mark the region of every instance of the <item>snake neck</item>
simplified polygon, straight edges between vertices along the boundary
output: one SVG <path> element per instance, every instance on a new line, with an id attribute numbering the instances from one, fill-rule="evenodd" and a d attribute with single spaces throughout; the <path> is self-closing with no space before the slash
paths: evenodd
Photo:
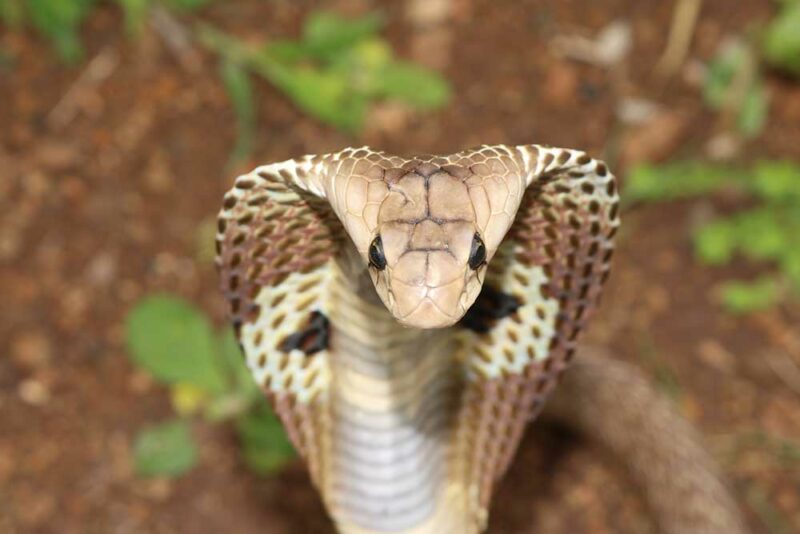
<path id="1" fill-rule="evenodd" d="M 332 326 L 330 367 L 332 380 L 328 416 L 330 420 L 330 474 L 325 487 L 331 509 L 341 532 L 433 532 L 458 531 L 452 507 L 443 505 L 448 466 L 447 447 L 454 423 L 461 379 L 452 359 L 455 352 L 454 330 L 418 330 L 402 327 L 379 301 L 365 272 L 352 269 L 346 260 L 337 262 L 331 293 L 330 321 Z"/>

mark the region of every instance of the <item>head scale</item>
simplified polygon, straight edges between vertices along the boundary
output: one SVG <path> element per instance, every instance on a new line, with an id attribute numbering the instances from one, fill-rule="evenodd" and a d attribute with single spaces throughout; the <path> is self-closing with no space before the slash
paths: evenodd
<path id="1" fill-rule="evenodd" d="M 347 229 L 368 267 L 370 276 L 382 301 L 397 320 L 406 326 L 418 328 L 439 328 L 452 325 L 462 317 L 477 298 L 482 285 L 487 263 L 500 243 L 487 243 L 479 224 L 468 183 L 463 177 L 468 171 L 461 169 L 458 176 L 430 163 L 415 162 L 415 166 L 386 170 L 380 182 L 370 183 L 368 187 L 383 187 L 383 196 L 368 194 L 368 198 L 375 198 L 376 209 L 364 209 L 365 225 L 358 225 L 359 230 Z"/>

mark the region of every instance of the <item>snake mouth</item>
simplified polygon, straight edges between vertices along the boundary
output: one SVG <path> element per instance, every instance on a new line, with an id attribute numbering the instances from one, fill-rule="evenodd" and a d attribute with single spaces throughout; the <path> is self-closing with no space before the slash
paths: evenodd
<path id="1" fill-rule="evenodd" d="M 418 306 L 405 316 L 396 318 L 402 325 L 410 328 L 423 329 L 437 329 L 449 327 L 456 323 L 459 319 L 446 314 L 429 298 L 425 298 L 419 302 Z"/>
<path id="2" fill-rule="evenodd" d="M 387 291 L 382 296 L 384 303 L 393 317 L 405 327 L 420 329 L 438 329 L 451 326 L 458 321 L 466 310 L 462 303 L 462 297 L 466 288 L 463 279 L 457 279 L 441 285 L 432 286 L 430 279 L 424 279 L 415 280 L 410 284 L 403 280 L 397 279 L 391 280 L 390 276 L 386 283 Z"/>

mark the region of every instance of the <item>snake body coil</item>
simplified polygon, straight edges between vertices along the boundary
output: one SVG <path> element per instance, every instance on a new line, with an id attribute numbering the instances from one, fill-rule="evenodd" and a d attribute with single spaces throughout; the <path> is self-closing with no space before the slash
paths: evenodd
<path id="1" fill-rule="evenodd" d="M 582 152 L 531 145 L 517 147 L 487 146 L 450 155 L 403 158 L 363 148 L 266 165 L 238 178 L 224 200 L 217 238 L 218 264 L 237 333 L 253 376 L 266 392 L 308 468 L 338 529 L 343 532 L 469 533 L 485 529 L 492 488 L 510 463 L 527 422 L 535 417 L 573 356 L 578 337 L 608 275 L 618 208 L 615 180 L 605 165 Z"/>

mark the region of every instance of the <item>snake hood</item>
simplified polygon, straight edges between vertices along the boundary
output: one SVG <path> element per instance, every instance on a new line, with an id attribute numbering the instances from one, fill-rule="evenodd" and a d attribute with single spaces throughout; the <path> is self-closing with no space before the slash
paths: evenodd
<path id="1" fill-rule="evenodd" d="M 508 466 L 527 423 L 536 415 L 574 354 L 578 337 L 597 301 L 609 271 L 619 212 L 616 184 L 606 165 L 581 151 L 532 145 L 517 146 L 495 145 L 444 155 L 404 157 L 362 147 L 267 164 L 237 178 L 224 199 L 218 222 L 217 262 L 236 331 L 255 381 L 263 388 L 307 466 L 340 532 L 475 533 L 485 528 L 493 488 Z M 462 328 L 442 328 L 459 322 Z"/>
<path id="2" fill-rule="evenodd" d="M 345 184 L 329 183 L 343 186 L 348 194 L 343 204 L 333 203 L 333 207 L 347 228 L 349 234 L 368 269 L 378 295 L 395 318 L 405 326 L 420 328 L 438 328 L 452 325 L 462 318 L 480 292 L 487 264 L 494 254 L 511 222 L 495 221 L 493 228 L 487 228 L 492 215 L 492 205 L 514 214 L 520 201 L 518 192 L 504 181 L 499 180 L 491 184 L 469 182 L 473 174 L 469 168 L 457 165 L 438 166 L 427 162 L 418 162 L 404 167 L 384 169 L 379 180 L 350 175 Z M 348 218 L 347 213 L 363 214 L 359 219 Z M 336 199 L 335 189 L 328 193 L 328 199 Z"/>

